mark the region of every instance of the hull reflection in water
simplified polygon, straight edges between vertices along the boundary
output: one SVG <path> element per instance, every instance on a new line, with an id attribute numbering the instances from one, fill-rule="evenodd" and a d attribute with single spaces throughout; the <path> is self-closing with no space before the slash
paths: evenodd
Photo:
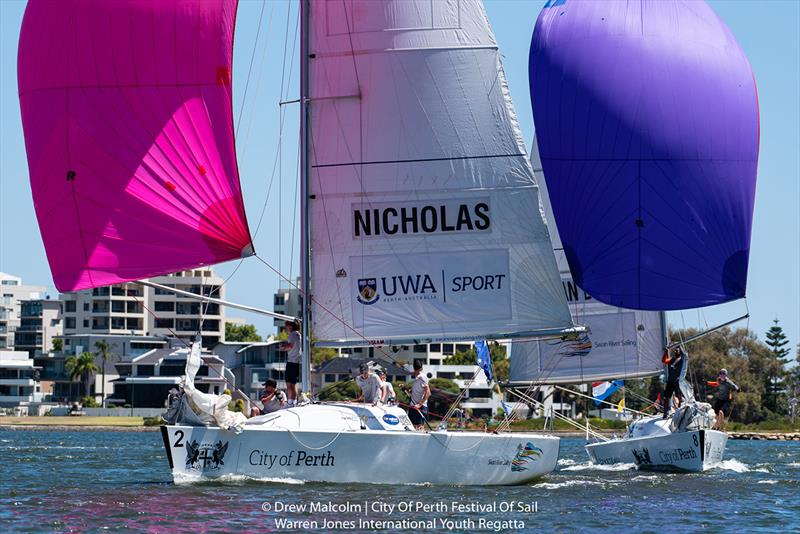
<path id="1" fill-rule="evenodd" d="M 552 472 L 556 465 L 560 441 L 558 437 L 516 433 L 491 433 L 437 431 L 428 433 L 409 431 L 410 423 L 402 410 L 395 407 L 376 407 L 360 404 L 315 405 L 287 409 L 250 420 L 241 434 L 235 434 L 216 427 L 197 427 L 177 425 L 162 426 L 162 433 L 173 477 L 176 482 L 233 476 L 244 476 L 274 480 L 328 482 L 362 482 L 382 484 L 511 485 L 525 483 Z"/>

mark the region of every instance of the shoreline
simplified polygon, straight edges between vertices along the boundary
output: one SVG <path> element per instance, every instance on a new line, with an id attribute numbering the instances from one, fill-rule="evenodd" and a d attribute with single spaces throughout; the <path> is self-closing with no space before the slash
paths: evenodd
<path id="1" fill-rule="evenodd" d="M 154 432 L 159 431 L 160 426 L 125 426 L 103 425 L 59 425 L 15 424 L 11 425 L 5 424 L 0 424 L 0 431 L 74 431 L 97 432 L 107 431 L 122 432 Z"/>

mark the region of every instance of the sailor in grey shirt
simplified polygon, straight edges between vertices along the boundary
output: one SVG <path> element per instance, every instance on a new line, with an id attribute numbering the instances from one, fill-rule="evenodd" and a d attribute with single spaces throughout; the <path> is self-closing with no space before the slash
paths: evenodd
<path id="1" fill-rule="evenodd" d="M 361 393 L 356 400 L 376 405 L 381 402 L 382 391 L 380 379 L 375 374 L 371 373 L 367 363 L 362 363 L 359 368 L 360 374 L 355 378 L 357 385 L 361 388 Z"/>

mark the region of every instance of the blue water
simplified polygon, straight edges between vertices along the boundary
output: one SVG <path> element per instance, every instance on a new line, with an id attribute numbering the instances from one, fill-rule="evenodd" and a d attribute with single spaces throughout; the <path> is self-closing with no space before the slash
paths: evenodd
<path id="1" fill-rule="evenodd" d="M 754 441 L 730 441 L 723 466 L 699 474 L 654 474 L 634 471 L 633 466 L 595 467 L 588 463 L 580 439 L 563 439 L 558 471 L 538 483 L 519 487 L 452 487 L 296 484 L 241 479 L 185 485 L 172 484 L 159 432 L 0 431 L 0 531 L 51 532 L 141 531 L 158 532 L 281 532 L 279 521 L 288 519 L 314 521 L 294 532 L 331 531 L 331 521 L 343 532 L 361 532 L 358 520 L 433 521 L 433 525 L 411 525 L 415 531 L 449 532 L 506 530 L 639 532 L 704 531 L 717 532 L 723 528 L 751 532 L 800 531 L 800 442 Z M 423 503 L 433 510 L 416 512 L 368 510 L 372 507 L 395 505 Z M 310 512 L 310 503 L 330 503 L 351 508 L 349 512 Z M 498 506 L 496 513 L 452 509 L 454 501 L 464 506 Z M 398 524 L 380 524 L 378 532 L 401 532 Z M 276 512 L 275 507 L 306 506 L 306 511 Z M 402 465 L 383 464 L 380 468 L 389 471 L 404 469 Z M 514 505 L 512 512 L 498 509 Z"/>

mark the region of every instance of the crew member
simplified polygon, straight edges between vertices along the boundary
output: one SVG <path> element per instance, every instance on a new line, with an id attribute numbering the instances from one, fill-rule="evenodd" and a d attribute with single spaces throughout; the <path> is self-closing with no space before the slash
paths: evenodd
<path id="1" fill-rule="evenodd" d="M 382 394 L 381 381 L 376 375 L 371 372 L 368 364 L 365 362 L 359 365 L 359 374 L 355 379 L 357 384 L 360 388 L 360 394 L 356 401 L 359 402 L 369 403 L 376 405 L 380 403 L 382 399 Z"/>
<path id="2" fill-rule="evenodd" d="M 429 386 L 427 377 L 422 371 L 422 362 L 416 359 L 413 364 L 413 378 L 411 388 L 411 404 L 408 411 L 409 418 L 417 431 L 424 430 L 424 424 L 428 415 L 428 407 L 427 402 L 431 394 L 431 391 Z"/>
<path id="3" fill-rule="evenodd" d="M 732 409 L 733 392 L 741 389 L 732 381 L 728 377 L 727 370 L 723 368 L 719 372 L 717 381 L 708 381 L 707 384 L 717 388 L 714 397 L 714 401 L 713 408 L 717 416 L 714 427 L 717 430 L 724 430 L 725 424 L 725 418 L 730 416 Z"/>
<path id="4" fill-rule="evenodd" d="M 670 409 L 670 403 L 673 393 L 678 401 L 678 406 L 683 399 L 683 394 L 680 388 L 680 382 L 685 376 L 688 357 L 679 345 L 671 350 L 666 349 L 662 358 L 662 362 L 666 365 L 667 378 L 665 391 L 663 397 L 663 419 L 667 419 Z"/>
<path id="5" fill-rule="evenodd" d="M 387 380 L 386 370 L 382 369 L 377 370 L 377 374 L 381 384 L 381 404 L 387 404 L 394 405 L 396 398 L 392 383 Z"/>
<path id="6" fill-rule="evenodd" d="M 296 405 L 298 396 L 298 389 L 297 384 L 301 374 L 301 341 L 298 322 L 288 321 L 284 324 L 287 332 L 287 340 L 281 344 L 281 349 L 287 351 L 287 360 L 285 372 L 285 380 L 287 384 L 288 404 L 290 407 Z"/>
<path id="7" fill-rule="evenodd" d="M 283 408 L 287 407 L 287 398 L 285 393 L 277 389 L 277 381 L 269 379 L 264 382 L 265 392 L 260 398 L 263 408 L 252 407 L 251 416 L 258 416 L 256 415 L 271 413 Z"/>

